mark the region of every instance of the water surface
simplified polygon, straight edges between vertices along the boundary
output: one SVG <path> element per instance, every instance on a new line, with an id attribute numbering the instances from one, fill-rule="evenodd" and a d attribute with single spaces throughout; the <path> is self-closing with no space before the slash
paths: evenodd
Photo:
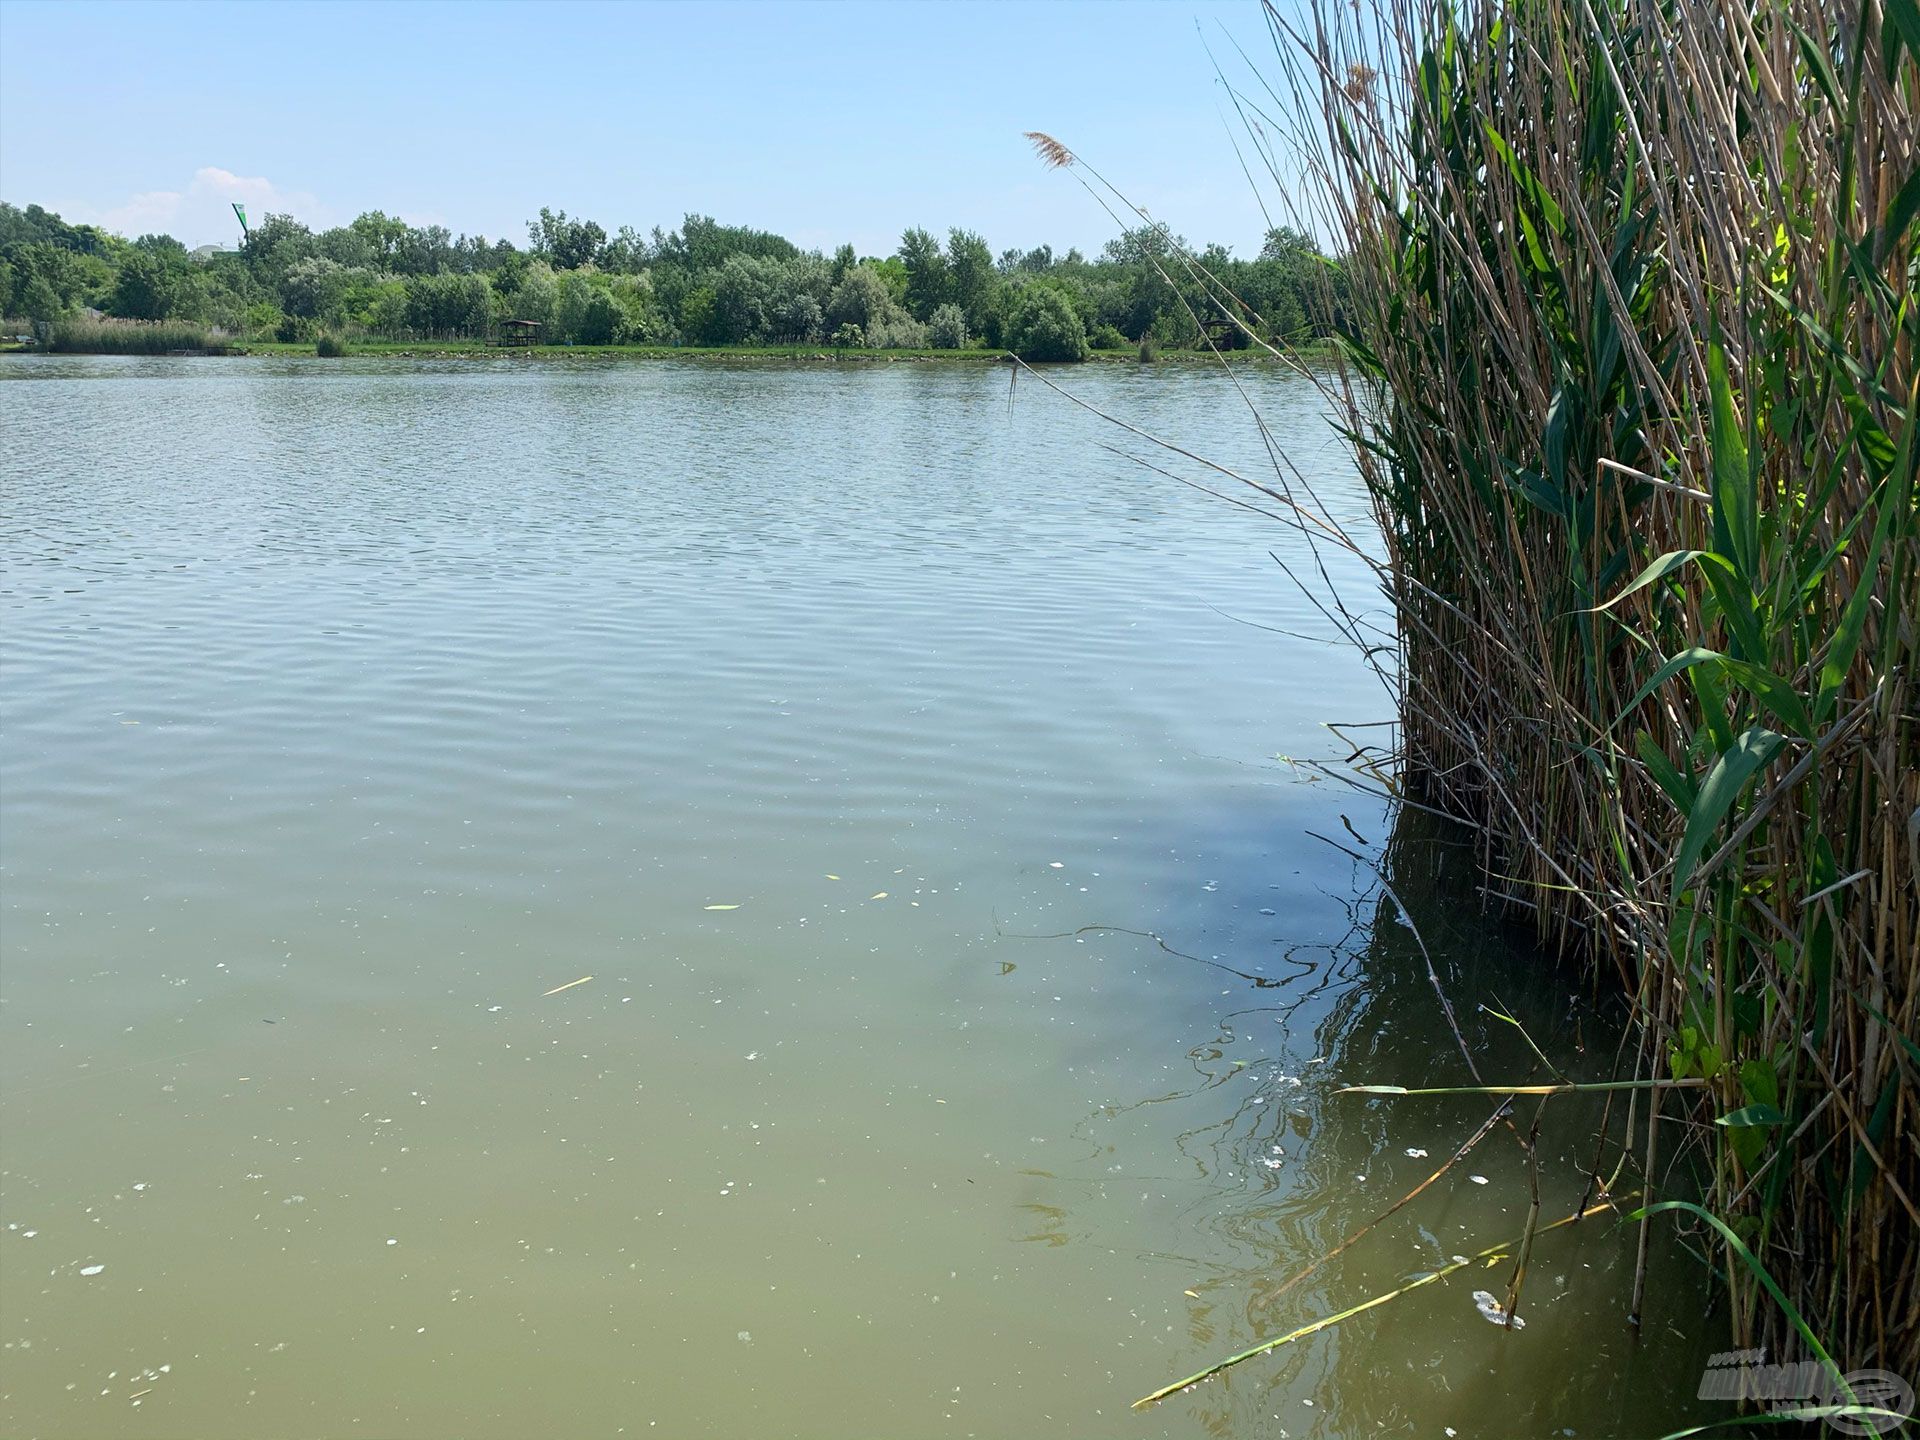
<path id="1" fill-rule="evenodd" d="M 1711 1337 L 1705 1276 L 1666 1262 L 1639 1342 L 1621 1322 L 1632 1244 L 1604 1221 L 1542 1239 L 1519 1333 L 1488 1325 L 1471 1298 L 1507 1270 L 1462 1274 L 1139 1415 L 1130 1400 L 1204 1363 L 1517 1233 L 1525 1209 L 1522 1152 L 1504 1130 L 1368 1238 L 1277 1299 L 1273 1285 L 1390 1206 L 1479 1125 L 1484 1105 L 1334 1096 L 1342 1082 L 1460 1083 L 1465 1067 L 1437 1012 L 1418 944 L 1372 867 L 1389 867 L 1492 1074 L 1518 1079 L 1527 1053 L 1474 1005 L 1503 1003 L 1570 1067 L 1604 1073 L 1614 1032 L 1551 969 L 1480 916 L 1455 837 L 1392 823 L 1379 802 L 1306 766 L 1348 753 L 1323 722 L 1386 720 L 1385 696 L 1268 553 L 1309 574 L 1297 536 L 1103 450 L 1126 437 L 998 367 L 29 358 L 2 361 L 0 984 L 0 1433 L 25 1436 L 1046 1436 L 1654 1434 L 1682 1423 Z M 1079 370 L 1074 389 L 1195 449 L 1253 469 L 1265 452 L 1235 392 L 1199 367 Z M 1310 385 L 1263 371 L 1249 381 L 1281 447 L 1344 520 L 1362 521 L 1364 498 Z M 1592 1145 L 1570 1114 L 1542 1175 L 1551 1214 L 1574 1204 Z M 1349 606 L 1386 619 L 1359 566 L 1329 569 Z"/>

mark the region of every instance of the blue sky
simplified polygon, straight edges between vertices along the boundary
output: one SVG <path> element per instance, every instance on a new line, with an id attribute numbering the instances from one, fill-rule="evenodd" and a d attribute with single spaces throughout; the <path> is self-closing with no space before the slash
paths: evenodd
<path id="1" fill-rule="evenodd" d="M 686 210 L 776 230 L 811 248 L 851 240 L 864 253 L 890 253 L 905 225 L 977 228 L 992 245 L 1099 248 L 1114 225 L 1071 177 L 1041 169 L 1021 136 L 1029 128 L 1052 132 L 1188 238 L 1256 250 L 1265 224 L 1229 141 L 1227 107 L 1199 32 L 1226 62 L 1230 31 L 1255 55 L 1266 42 L 1257 0 L 1072 3 L 431 3 L 54 4 L 0 0 L 0 197 L 129 233 L 166 229 L 191 245 L 235 239 L 228 201 L 329 226 L 370 208 L 522 243 L 527 219 L 545 204 L 616 227 L 674 226 Z"/>

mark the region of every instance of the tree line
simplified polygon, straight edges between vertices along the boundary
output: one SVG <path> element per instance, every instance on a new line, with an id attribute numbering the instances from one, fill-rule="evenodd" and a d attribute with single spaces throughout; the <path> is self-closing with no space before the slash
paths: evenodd
<path id="1" fill-rule="evenodd" d="M 368 212 L 345 226 L 316 231 L 287 215 L 267 215 L 230 251 L 189 248 L 169 235 L 149 234 L 130 240 L 93 226 L 69 224 L 38 205 L 0 204 L 0 315 L 44 326 L 87 309 L 130 320 L 194 322 L 250 338 L 306 341 L 323 334 L 429 341 L 489 338 L 504 320 L 535 320 L 546 344 L 1011 349 L 1030 359 L 1079 360 L 1091 349 L 1197 344 L 1204 323 L 1231 313 L 1259 337 L 1297 343 L 1333 333 L 1344 305 L 1344 271 L 1306 234 L 1283 227 L 1270 231 L 1258 256 L 1242 260 L 1216 244 L 1197 249 L 1165 229 L 1144 226 L 1115 239 L 1095 258 L 1045 247 L 995 252 L 975 231 L 907 229 L 895 253 L 882 257 L 804 250 L 777 234 L 689 214 L 675 231 L 606 231 L 599 223 L 543 208 L 521 246 Z M 1246 343 L 1236 329 L 1215 325 L 1219 344 Z"/>

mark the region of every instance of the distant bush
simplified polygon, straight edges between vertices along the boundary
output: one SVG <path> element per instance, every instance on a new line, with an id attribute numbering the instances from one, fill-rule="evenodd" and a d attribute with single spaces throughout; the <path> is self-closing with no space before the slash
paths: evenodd
<path id="1" fill-rule="evenodd" d="M 1050 285 L 1032 285 L 1019 299 L 1012 316 L 1009 335 L 1010 347 L 1024 361 L 1076 362 L 1084 360 L 1088 352 L 1085 332 L 1079 317 L 1065 295 Z"/>
<path id="2" fill-rule="evenodd" d="M 222 354 L 231 347 L 228 337 L 215 335 L 202 325 L 178 321 L 149 322 L 73 316 L 55 321 L 45 343 L 50 351 L 65 353 L 152 355 L 175 353 L 183 351 Z"/>
<path id="3" fill-rule="evenodd" d="M 320 358 L 339 358 L 347 355 L 347 349 L 343 340 L 331 333 L 324 333 L 317 338 L 315 349 L 316 356 Z"/>
<path id="4" fill-rule="evenodd" d="M 774 317 L 775 332 L 786 343 L 811 344 L 817 341 L 824 327 L 824 316 L 820 302 L 811 295 L 802 294 L 789 297 L 777 307 Z"/>
<path id="5" fill-rule="evenodd" d="M 1150 331 L 1141 337 L 1139 344 L 1138 356 L 1140 363 L 1153 363 L 1157 361 L 1159 353 L 1158 341 Z"/>
<path id="6" fill-rule="evenodd" d="M 850 322 L 839 325 L 832 337 L 832 342 L 835 347 L 843 349 L 852 348 L 863 348 L 866 344 L 864 333 L 860 325 Z"/>
<path id="7" fill-rule="evenodd" d="M 877 319 L 866 329 L 866 341 L 869 348 L 886 349 L 914 349 L 927 347 L 929 329 L 902 310 L 897 310 L 884 319 Z"/>
<path id="8" fill-rule="evenodd" d="M 1117 351 L 1125 349 L 1129 343 L 1124 335 L 1117 328 L 1110 324 L 1103 324 L 1096 327 L 1090 339 L 1091 348 L 1098 351 Z"/>
<path id="9" fill-rule="evenodd" d="M 857 325 L 865 332 L 900 311 L 884 278 L 872 266 L 861 264 L 851 268 L 833 289 L 825 309 L 826 323 L 836 330 L 847 324 Z"/>
<path id="10" fill-rule="evenodd" d="M 966 347 L 969 339 L 965 313 L 959 305 L 949 302 L 936 306 L 929 319 L 927 329 L 929 341 L 936 349 L 962 349 Z"/>
<path id="11" fill-rule="evenodd" d="M 242 321 L 246 335 L 258 338 L 276 334 L 285 317 L 277 306 L 267 301 L 258 301 L 246 307 Z"/>
<path id="12" fill-rule="evenodd" d="M 278 342 L 291 344 L 303 342 L 312 338 L 313 328 L 310 320 L 305 317 L 293 315 L 283 315 L 274 329 L 274 337 Z"/>

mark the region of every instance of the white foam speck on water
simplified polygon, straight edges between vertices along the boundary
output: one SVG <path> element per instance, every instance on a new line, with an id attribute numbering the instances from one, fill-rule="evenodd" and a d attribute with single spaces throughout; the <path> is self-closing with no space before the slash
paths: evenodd
<path id="1" fill-rule="evenodd" d="M 388 1246 L 393 1246 L 397 1245 L 397 1238 L 389 1237 L 385 1243 Z"/>
<path id="2" fill-rule="evenodd" d="M 1491 1292 L 1480 1290 L 1472 1293 L 1472 1298 L 1480 1315 L 1491 1323 L 1506 1327 L 1508 1322 L 1507 1314 L 1502 1303 Z M 1514 1316 L 1510 1327 L 1515 1330 L 1523 1329 L 1526 1323 L 1523 1317 Z"/>
<path id="3" fill-rule="evenodd" d="M 737 1332 L 736 1339 L 743 1343 L 751 1343 L 752 1339 L 750 1332 L 745 1330 Z"/>
<path id="4" fill-rule="evenodd" d="M 1405 1151 L 1406 1155 L 1411 1158 L 1427 1158 L 1428 1152 L 1425 1148 L 1408 1147 Z"/>
<path id="5" fill-rule="evenodd" d="M 1062 862 L 1055 861 L 1053 862 L 1049 862 L 1049 868 L 1058 869 L 1064 868 Z"/>
<path id="6" fill-rule="evenodd" d="M 1485 1185 L 1489 1183 L 1487 1177 L 1477 1174 L 1473 1174 L 1469 1176 L 1470 1181 L 1478 1185 Z"/>
<path id="7" fill-rule="evenodd" d="M 82 1276 L 93 1276 L 102 1273 L 105 1267 L 104 1264 L 97 1264 L 89 1266 L 82 1267 L 79 1272 Z"/>

